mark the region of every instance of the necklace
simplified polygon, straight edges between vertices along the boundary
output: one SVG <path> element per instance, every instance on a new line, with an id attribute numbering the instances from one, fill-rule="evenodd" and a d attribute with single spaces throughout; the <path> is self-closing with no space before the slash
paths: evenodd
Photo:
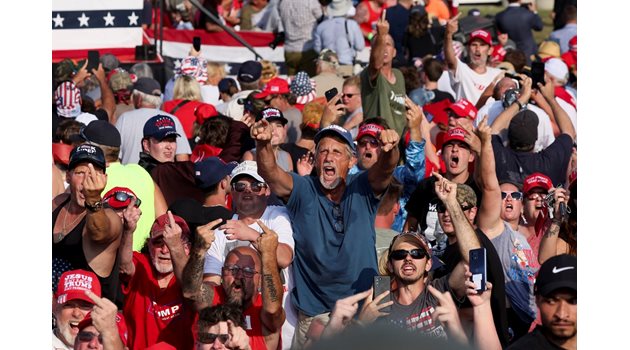
<path id="1" fill-rule="evenodd" d="M 64 213 L 64 217 L 62 223 L 62 228 L 60 232 L 55 234 L 54 233 L 53 239 L 54 243 L 58 243 L 62 240 L 68 232 L 66 227 L 74 227 L 74 226 L 80 219 L 84 217 L 86 212 L 85 210 L 79 215 L 68 225 L 66 225 L 66 222 L 69 210 L 68 209 L 64 207 L 66 209 Z"/>

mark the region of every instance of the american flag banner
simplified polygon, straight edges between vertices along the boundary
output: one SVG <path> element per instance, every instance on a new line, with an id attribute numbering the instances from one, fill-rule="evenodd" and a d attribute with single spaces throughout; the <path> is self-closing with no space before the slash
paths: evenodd
<path id="1" fill-rule="evenodd" d="M 141 45 L 143 40 L 143 33 L 140 18 L 143 7 L 143 0 L 52 0 L 52 43 L 53 51 L 98 49 L 107 48 L 133 48 L 137 45 Z"/>

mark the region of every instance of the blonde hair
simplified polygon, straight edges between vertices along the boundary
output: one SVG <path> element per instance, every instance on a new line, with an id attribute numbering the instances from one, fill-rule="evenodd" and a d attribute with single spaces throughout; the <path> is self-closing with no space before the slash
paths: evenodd
<path id="1" fill-rule="evenodd" d="M 208 82 L 212 84 L 213 85 L 217 85 L 220 80 L 226 76 L 225 68 L 224 65 L 216 62 L 212 62 L 208 61 L 207 66 Z"/>
<path id="2" fill-rule="evenodd" d="M 200 88 L 200 85 L 193 76 L 182 75 L 176 79 L 174 86 L 173 95 L 173 100 L 179 99 L 190 100 L 194 100 L 201 101 L 202 99 Z"/>

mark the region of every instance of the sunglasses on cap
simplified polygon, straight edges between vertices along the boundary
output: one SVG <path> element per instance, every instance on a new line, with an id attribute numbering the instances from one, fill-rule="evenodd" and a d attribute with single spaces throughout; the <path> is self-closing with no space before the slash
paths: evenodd
<path id="1" fill-rule="evenodd" d="M 440 213 L 445 213 L 446 210 L 446 206 L 441 202 L 439 202 L 436 207 L 437 212 Z M 459 205 L 463 212 L 464 211 L 468 210 L 474 207 L 474 205 Z"/>
<path id="2" fill-rule="evenodd" d="M 502 190 L 501 195 L 502 200 L 504 200 L 509 196 L 514 200 L 522 200 L 523 198 L 523 193 L 519 191 L 509 192 L 503 192 Z"/>
<path id="3" fill-rule="evenodd" d="M 134 196 L 126 192 L 118 191 L 104 198 L 103 201 L 108 202 L 108 204 L 112 207 L 117 209 L 122 208 L 126 206 L 124 203 L 128 200 L 133 200 Z M 135 202 L 134 206 L 138 208 L 141 204 L 141 199 L 137 197 L 135 197 Z M 116 202 L 120 202 L 118 203 L 109 203 L 108 200 L 112 198 L 114 198 Z"/>
<path id="4" fill-rule="evenodd" d="M 242 273 L 242 276 L 248 278 L 252 278 L 258 271 L 250 267 L 241 267 L 237 265 L 228 265 L 222 267 L 223 274 L 226 275 L 238 276 L 239 273 Z"/>
<path id="5" fill-rule="evenodd" d="M 415 248 L 417 249 L 406 250 L 402 249 L 398 249 L 393 251 L 389 254 L 390 259 L 398 261 L 405 259 L 408 255 L 413 259 L 422 259 L 428 256 L 427 252 L 424 249 L 420 248 Z"/>
<path id="6" fill-rule="evenodd" d="M 266 183 L 256 182 L 250 184 L 242 182 L 235 182 L 237 183 L 232 183 L 232 189 L 237 192 L 242 192 L 249 188 L 252 192 L 257 193 L 258 193 L 263 189 L 267 187 Z"/>
<path id="7" fill-rule="evenodd" d="M 200 333 L 198 339 L 199 342 L 205 344 L 213 344 L 218 337 L 220 343 L 225 344 L 229 339 L 229 334 L 225 334 L 205 333 Z"/>
<path id="8" fill-rule="evenodd" d="M 102 335 L 98 335 L 92 332 L 82 331 L 78 333 L 77 337 L 80 342 L 90 342 L 96 337 L 97 337 L 100 344 L 103 344 L 103 339 Z"/>

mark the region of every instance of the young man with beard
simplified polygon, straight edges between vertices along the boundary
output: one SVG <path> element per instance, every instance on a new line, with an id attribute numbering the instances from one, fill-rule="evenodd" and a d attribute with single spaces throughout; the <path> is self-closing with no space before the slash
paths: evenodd
<path id="1" fill-rule="evenodd" d="M 169 211 L 154 221 L 150 234 L 142 253 L 132 251 L 132 230 L 124 230 L 121 251 L 121 285 L 125 300 L 123 311 L 128 327 L 129 334 L 128 343 L 129 349 L 136 350 L 144 349 L 159 342 L 165 342 L 179 349 L 192 349 L 194 345 L 193 334 L 193 326 L 196 313 L 193 307 L 184 300 L 180 284 L 183 269 L 187 261 L 190 248 L 190 232 L 185 220 Z"/>
<path id="2" fill-rule="evenodd" d="M 577 257 L 564 254 L 549 259 L 542 265 L 535 284 L 536 303 L 540 311 L 542 324 L 529 333 L 507 348 L 511 350 L 530 349 L 577 349 Z"/>
<path id="3" fill-rule="evenodd" d="M 488 31 L 481 29 L 473 31 L 470 35 L 468 43 L 468 50 L 469 64 L 463 62 L 457 57 L 452 45 L 453 41 L 452 37 L 458 30 L 458 15 L 448 21 L 444 38 L 444 47 L 445 59 L 449 70 L 452 87 L 456 94 L 455 99 L 465 98 L 470 101 L 475 106 L 481 95 L 494 80 L 501 70 L 488 65 L 488 57 L 492 52 L 492 40 L 491 35 Z"/>
<path id="4" fill-rule="evenodd" d="M 251 135 L 256 140 L 258 171 L 274 193 L 285 202 L 291 218 L 296 246 L 293 267 L 296 288 L 292 292 L 293 303 L 298 310 L 299 321 L 294 338 L 294 346 L 302 347 L 306 340 L 306 335 L 313 319 L 318 318 L 326 325 L 328 315 L 337 300 L 371 287 L 373 276 L 377 274 L 377 265 L 374 222 L 377 208 L 381 197 L 389 185 L 396 165 L 399 159 L 398 134 L 392 129 L 381 130 L 378 134 L 378 140 L 382 146 L 378 160 L 369 170 L 349 176 L 348 172 L 355 163 L 355 147 L 349 132 L 338 125 L 331 125 L 319 131 L 315 138 L 315 165 L 316 175 L 302 176 L 284 171 L 276 164 L 271 143 L 272 131 L 269 121 L 261 120 L 252 126 Z"/>
<path id="5" fill-rule="evenodd" d="M 200 311 L 208 307 L 223 304 L 230 304 L 241 308 L 245 321 L 243 327 L 249 339 L 249 345 L 252 350 L 277 350 L 280 340 L 280 332 L 285 319 L 285 314 L 282 305 L 283 293 L 279 270 L 277 255 L 278 245 L 278 235 L 259 220 L 255 221 L 263 231 L 256 239 L 256 249 L 248 246 L 240 246 L 233 249 L 227 254 L 222 269 L 222 278 L 220 286 L 210 282 L 203 282 L 203 268 L 206 253 L 211 246 L 215 239 L 215 226 L 219 224 L 221 220 L 216 220 L 198 228 L 191 256 L 184 270 L 183 292 L 186 298 L 194 302 L 195 308 Z"/>
<path id="6" fill-rule="evenodd" d="M 434 188 L 436 177 L 428 177 L 420 182 L 407 203 L 406 207 L 408 214 L 404 229 L 406 231 L 416 231 L 423 233 L 432 246 L 433 253 L 440 258 L 447 244 L 447 238 L 438 222 L 437 206 L 439 201 Z M 442 146 L 441 157 L 445 164 L 446 172 L 443 176 L 450 181 L 460 184 L 466 184 L 473 189 L 478 199 L 481 198 L 481 193 L 472 175 L 469 171 L 469 164 L 475 160 L 476 155 L 471 149 L 471 145 L 466 138 L 467 132 L 460 127 L 447 130 Z"/>

